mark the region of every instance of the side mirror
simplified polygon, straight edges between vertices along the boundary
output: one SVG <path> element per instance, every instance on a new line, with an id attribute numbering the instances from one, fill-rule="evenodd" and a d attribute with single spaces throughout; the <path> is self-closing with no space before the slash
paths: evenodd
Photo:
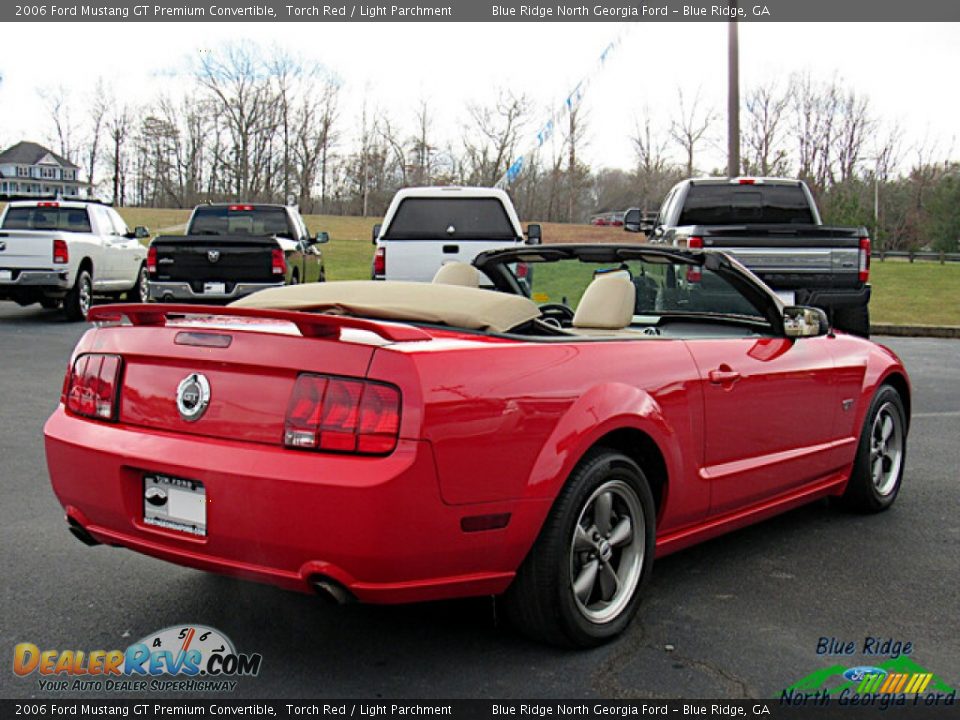
<path id="1" fill-rule="evenodd" d="M 145 239 L 151 236 L 148 228 L 144 226 L 136 226 L 133 233 L 134 238 L 139 239 Z"/>
<path id="2" fill-rule="evenodd" d="M 630 208 L 624 213 L 623 226 L 624 231 L 633 232 L 643 232 L 642 217 L 642 211 L 638 208 Z"/>
<path id="3" fill-rule="evenodd" d="M 329 233 L 325 231 L 322 231 L 317 233 L 314 243 L 317 244 L 325 244 L 329 242 L 330 238 Z"/>
<path id="4" fill-rule="evenodd" d="M 373 226 L 372 231 L 372 244 L 376 245 L 381 231 L 382 225 L 378 223 Z"/>
<path id="5" fill-rule="evenodd" d="M 529 224 L 527 227 L 527 235 L 526 244 L 531 245 L 538 245 L 542 244 L 542 232 L 540 224 Z"/>
<path id="6" fill-rule="evenodd" d="M 784 308 L 783 315 L 784 333 L 786 337 L 792 338 L 813 337 L 825 335 L 829 332 L 829 321 L 827 315 L 822 309 L 802 306 L 789 306 Z"/>

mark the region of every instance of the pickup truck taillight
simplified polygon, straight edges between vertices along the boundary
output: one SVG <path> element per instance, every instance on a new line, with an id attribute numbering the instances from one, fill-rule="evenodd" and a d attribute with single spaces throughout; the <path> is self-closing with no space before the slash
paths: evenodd
<path id="1" fill-rule="evenodd" d="M 861 237 L 859 241 L 859 282 L 867 282 L 869 278 L 871 251 L 871 241 L 869 237 Z"/>
<path id="2" fill-rule="evenodd" d="M 53 239 L 53 253 L 52 258 L 54 264 L 69 264 L 69 251 L 66 241 L 61 239 Z"/>
<path id="3" fill-rule="evenodd" d="M 286 260 L 284 251 L 280 248 L 272 249 L 272 273 L 275 275 L 285 275 L 287 270 Z"/>
<path id="4" fill-rule="evenodd" d="M 688 238 L 687 245 L 688 249 L 703 249 L 704 245 L 703 237 L 697 236 L 692 236 Z"/>
<path id="5" fill-rule="evenodd" d="M 314 374 L 301 374 L 296 380 L 287 411 L 284 429 L 284 445 L 293 448 L 373 455 L 389 454 L 395 448 L 399 432 L 400 406 L 400 391 L 396 387 L 383 383 Z"/>
<path id="6" fill-rule="evenodd" d="M 76 359 L 66 381 L 65 403 L 68 411 L 75 414 L 100 420 L 115 421 L 118 402 L 121 361 L 120 356 L 94 353 L 82 355 Z"/>
<path id="7" fill-rule="evenodd" d="M 699 283 L 702 279 L 702 272 L 699 266 L 688 266 L 686 273 L 686 278 L 689 283 Z M 699 236 L 690 236 L 687 245 L 689 249 L 702 249 L 704 246 L 703 238 Z"/>
<path id="8" fill-rule="evenodd" d="M 148 273 L 153 274 L 157 272 L 158 262 L 158 255 L 156 247 L 150 246 L 148 249 L 146 263 L 146 268 Z"/>
<path id="9" fill-rule="evenodd" d="M 385 254 L 385 247 L 381 246 L 376 249 L 373 264 L 373 273 L 375 277 L 385 276 L 386 263 Z"/>

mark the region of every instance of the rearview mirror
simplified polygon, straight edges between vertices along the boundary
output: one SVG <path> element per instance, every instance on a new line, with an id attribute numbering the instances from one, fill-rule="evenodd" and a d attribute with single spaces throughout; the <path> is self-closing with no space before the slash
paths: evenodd
<path id="1" fill-rule="evenodd" d="M 542 242 L 542 235 L 541 226 L 538 224 L 529 224 L 527 227 L 527 235 L 526 244 L 531 245 L 540 245 Z"/>
<path id="2" fill-rule="evenodd" d="M 378 223 L 373 226 L 372 231 L 372 244 L 376 245 L 381 231 L 382 225 Z"/>
<path id="3" fill-rule="evenodd" d="M 136 226 L 134 230 L 134 238 L 139 239 L 144 239 L 150 237 L 150 233 L 148 228 L 144 226 Z"/>
<path id="4" fill-rule="evenodd" d="M 330 239 L 328 232 L 322 231 L 317 233 L 315 240 L 315 244 L 324 244 L 328 243 Z"/>
<path id="5" fill-rule="evenodd" d="M 786 337 L 795 338 L 823 336 L 829 331 L 829 321 L 827 315 L 822 309 L 802 306 L 787 306 L 783 311 L 784 333 Z"/>
<path id="6" fill-rule="evenodd" d="M 642 232 L 642 211 L 638 208 L 630 208 L 624 213 L 623 228 L 624 230 L 630 232 Z"/>

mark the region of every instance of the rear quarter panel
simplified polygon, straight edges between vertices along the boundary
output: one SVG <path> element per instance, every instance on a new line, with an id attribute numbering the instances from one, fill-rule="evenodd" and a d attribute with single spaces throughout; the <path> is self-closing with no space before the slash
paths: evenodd
<path id="1" fill-rule="evenodd" d="M 709 504 L 707 488 L 699 484 L 696 468 L 703 457 L 703 403 L 697 370 L 685 345 L 681 341 L 661 340 L 564 343 L 450 340 L 433 341 L 428 351 L 412 349 L 413 343 L 397 352 L 377 350 L 368 377 L 395 380 L 403 374 L 404 413 L 417 413 L 417 418 L 404 417 L 404 426 L 422 424 L 422 437 L 430 442 L 435 457 L 443 501 L 453 505 L 554 498 L 581 457 L 608 432 L 631 427 L 649 435 L 662 451 L 670 478 L 670 507 L 660 521 L 668 527 L 690 523 L 704 517 Z"/>

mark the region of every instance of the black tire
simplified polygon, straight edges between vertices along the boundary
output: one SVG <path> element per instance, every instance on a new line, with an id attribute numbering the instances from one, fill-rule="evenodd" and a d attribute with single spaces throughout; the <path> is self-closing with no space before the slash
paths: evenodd
<path id="1" fill-rule="evenodd" d="M 291 285 L 295 285 L 299 284 L 299 277 L 298 273 L 295 269 L 291 275 L 291 276 L 289 284 Z"/>
<path id="2" fill-rule="evenodd" d="M 873 397 L 862 428 L 854 466 L 845 492 L 839 499 L 842 506 L 852 511 L 864 513 L 876 513 L 888 509 L 895 501 L 899 493 L 904 470 L 907 442 L 907 422 L 903 403 L 898 391 L 889 385 L 882 385 Z"/>
<path id="3" fill-rule="evenodd" d="M 870 338 L 870 322 L 869 309 L 867 305 L 853 307 L 839 308 L 835 309 L 833 316 L 833 324 L 836 329 L 865 338 Z"/>
<path id="4" fill-rule="evenodd" d="M 595 448 L 586 454 L 574 470 L 555 502 L 538 538 L 504 597 L 504 608 L 508 618 L 517 629 L 535 639 L 564 647 L 592 647 L 611 639 L 623 631 L 635 615 L 641 598 L 641 588 L 651 574 L 655 535 L 655 511 L 653 495 L 641 468 L 627 456 L 606 448 Z M 615 532 L 621 530 L 626 517 L 631 520 L 629 539 L 614 541 Z M 610 572 L 617 578 L 614 591 L 609 594 Z M 600 513 L 601 503 L 611 509 Z M 575 591 L 575 582 L 581 584 L 581 591 Z M 641 519 L 644 527 L 639 529 L 636 522 Z M 600 500 L 605 495 L 610 496 L 609 502 Z"/>
<path id="5" fill-rule="evenodd" d="M 127 294 L 128 301 L 134 303 L 149 303 L 149 274 L 145 264 L 141 264 L 138 273 L 136 282 L 134 286 Z"/>
<path id="6" fill-rule="evenodd" d="M 92 303 L 92 278 L 88 269 L 82 267 L 79 271 L 74 285 L 64 298 L 63 305 L 64 314 L 68 321 L 84 321 Z"/>

